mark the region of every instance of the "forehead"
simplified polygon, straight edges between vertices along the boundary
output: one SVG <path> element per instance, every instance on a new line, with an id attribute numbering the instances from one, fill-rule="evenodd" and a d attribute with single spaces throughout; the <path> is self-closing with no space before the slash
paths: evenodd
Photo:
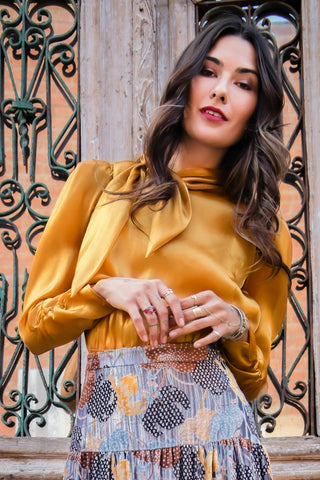
<path id="1" fill-rule="evenodd" d="M 227 35 L 218 40 L 208 53 L 208 56 L 216 58 L 224 65 L 231 65 L 235 68 L 246 68 L 257 69 L 256 53 L 252 44 L 248 41 L 237 35 Z"/>

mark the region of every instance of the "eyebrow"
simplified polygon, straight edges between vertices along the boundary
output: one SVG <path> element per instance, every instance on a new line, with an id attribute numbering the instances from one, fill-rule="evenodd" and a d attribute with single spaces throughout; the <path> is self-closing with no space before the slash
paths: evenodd
<path id="1" fill-rule="evenodd" d="M 251 73 L 255 75 L 259 78 L 259 76 L 256 70 L 244 67 L 240 67 L 236 69 L 237 74 L 238 73 Z M 219 66 L 221 66 L 223 67 L 224 65 L 222 61 L 215 57 L 209 56 L 207 56 L 206 59 L 213 62 L 214 63 Z"/>

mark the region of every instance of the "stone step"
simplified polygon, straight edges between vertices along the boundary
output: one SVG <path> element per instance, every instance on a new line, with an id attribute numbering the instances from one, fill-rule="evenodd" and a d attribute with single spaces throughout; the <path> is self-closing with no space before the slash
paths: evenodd
<path id="1" fill-rule="evenodd" d="M 65 461 L 69 446 L 69 439 L 37 438 L 12 438 L 0 436 L 0 480 L 61 480 Z M 263 441 L 270 456 L 274 478 L 274 480 L 320 480 L 320 437 L 290 437 L 288 438 L 281 438 L 267 439 Z"/>

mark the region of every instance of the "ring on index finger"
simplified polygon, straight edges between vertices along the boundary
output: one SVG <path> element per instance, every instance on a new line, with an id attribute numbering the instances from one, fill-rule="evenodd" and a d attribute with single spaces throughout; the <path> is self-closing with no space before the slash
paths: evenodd
<path id="1" fill-rule="evenodd" d="M 170 288 L 169 288 L 165 290 L 160 290 L 160 294 L 162 298 L 164 298 L 169 295 L 172 294 L 173 294 L 173 290 Z"/>

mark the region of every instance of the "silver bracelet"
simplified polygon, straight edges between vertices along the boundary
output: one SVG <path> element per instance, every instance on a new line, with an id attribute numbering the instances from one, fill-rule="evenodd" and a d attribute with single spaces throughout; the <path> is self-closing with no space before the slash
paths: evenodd
<path id="1" fill-rule="evenodd" d="M 243 311 L 236 306 L 234 305 L 230 305 L 238 314 L 240 318 L 240 323 L 239 327 L 236 331 L 231 334 L 223 337 L 228 340 L 236 341 L 242 337 L 248 326 L 248 321 Z"/>

